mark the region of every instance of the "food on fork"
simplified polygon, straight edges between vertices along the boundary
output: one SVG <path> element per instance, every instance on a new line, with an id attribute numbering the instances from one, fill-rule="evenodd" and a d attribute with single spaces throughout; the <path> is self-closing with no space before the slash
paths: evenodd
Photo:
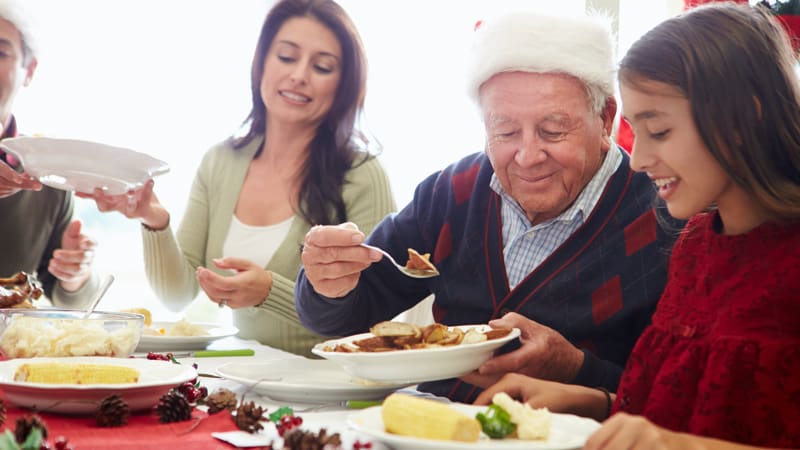
<path id="1" fill-rule="evenodd" d="M 422 274 L 434 273 L 438 274 L 438 270 L 430 261 L 430 253 L 421 254 L 412 248 L 408 248 L 408 252 L 409 258 L 405 266 L 410 272 Z"/>
<path id="2" fill-rule="evenodd" d="M 342 343 L 331 346 L 325 346 L 322 350 L 327 351 L 351 353 L 358 352 L 379 352 L 400 350 L 421 349 L 478 343 L 507 336 L 513 329 L 508 328 L 499 328 L 483 331 L 478 327 L 472 327 L 465 331 L 458 327 L 450 327 L 437 323 L 432 324 L 422 327 L 409 323 L 394 321 L 384 321 L 376 324 L 369 329 L 373 336 L 355 340 L 349 343 Z"/>
<path id="3" fill-rule="evenodd" d="M 41 363 L 23 363 L 16 370 L 14 376 L 15 381 L 52 384 L 113 384 L 136 383 L 139 378 L 139 371 L 131 367 L 113 365 L 78 363 L 45 362 Z"/>
<path id="4" fill-rule="evenodd" d="M 0 308 L 32 308 L 31 300 L 39 299 L 43 292 L 40 283 L 35 277 L 24 272 L 19 272 L 7 278 L 0 278 Z"/>
<path id="5" fill-rule="evenodd" d="M 469 442 L 475 442 L 479 440 L 481 428 L 478 421 L 452 408 L 446 404 L 432 400 L 404 394 L 395 393 L 387 397 L 382 404 L 381 413 L 385 430 L 390 433 L 427 439 Z"/>

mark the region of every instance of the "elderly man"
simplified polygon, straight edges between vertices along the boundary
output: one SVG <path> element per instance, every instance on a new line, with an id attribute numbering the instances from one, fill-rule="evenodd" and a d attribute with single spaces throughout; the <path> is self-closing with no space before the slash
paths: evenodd
<path id="1" fill-rule="evenodd" d="M 48 298 L 57 306 L 80 308 L 90 300 L 99 283 L 90 270 L 95 242 L 81 232 L 81 222 L 72 220 L 73 198 L 71 193 L 43 186 L 28 175 L 21 172 L 19 162 L 14 156 L 0 149 L 0 243 L 0 276 L 5 277 L 20 271 L 36 273 Z M 17 124 L 12 112 L 14 99 L 21 88 L 29 84 L 37 67 L 36 48 L 30 21 L 24 12 L 22 0 L 0 0 L 0 74 L 0 130 L 2 139 L 17 136 Z"/>
<path id="2" fill-rule="evenodd" d="M 329 336 L 362 332 L 377 321 L 389 319 L 432 293 L 436 295 L 433 310 L 435 321 L 451 325 L 485 323 L 521 327 L 521 348 L 491 360 L 465 379 L 423 383 L 419 388 L 460 401 L 472 401 L 483 387 L 509 370 L 551 380 L 615 389 L 630 350 L 649 319 L 666 281 L 666 252 L 673 239 L 659 228 L 654 209 L 656 190 L 646 175 L 630 171 L 628 157 L 609 138 L 616 110 L 613 87 L 615 66 L 608 22 L 592 17 L 554 17 L 529 13 L 517 13 L 482 22 L 476 31 L 468 78 L 470 92 L 482 110 L 486 133 L 485 152 L 471 155 L 422 181 L 411 203 L 396 215 L 385 218 L 366 241 L 399 257 L 409 248 L 428 253 L 442 275 L 425 280 L 406 278 L 384 260 L 375 252 L 359 246 L 364 236 L 351 225 L 316 227 L 306 235 L 303 253 L 304 268 L 296 286 L 296 304 L 301 321 L 315 331 Z"/>

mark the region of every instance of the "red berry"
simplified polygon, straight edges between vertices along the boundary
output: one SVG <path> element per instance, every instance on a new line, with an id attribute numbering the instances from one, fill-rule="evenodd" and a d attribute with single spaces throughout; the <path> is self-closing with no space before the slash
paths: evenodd
<path id="1" fill-rule="evenodd" d="M 68 440 L 67 438 L 63 436 L 59 436 L 54 442 L 54 450 L 72 450 L 73 446 L 69 445 Z"/>

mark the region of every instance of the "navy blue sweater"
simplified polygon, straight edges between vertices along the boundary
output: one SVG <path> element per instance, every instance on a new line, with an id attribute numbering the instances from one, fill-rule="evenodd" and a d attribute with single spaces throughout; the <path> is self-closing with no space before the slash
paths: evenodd
<path id="1" fill-rule="evenodd" d="M 500 197 L 488 187 L 493 170 L 486 156 L 482 153 L 469 156 L 424 180 L 417 188 L 412 202 L 397 214 L 385 218 L 368 238 L 368 243 L 384 248 L 394 255 L 404 255 L 408 247 L 430 253 L 442 276 L 423 280 L 404 277 L 384 259 L 362 272 L 358 287 L 342 299 L 330 299 L 315 293 L 301 269 L 296 286 L 296 306 L 301 322 L 322 335 L 346 335 L 364 332 L 374 323 L 391 318 L 414 305 L 431 293 L 435 294 L 434 317 L 437 322 L 452 325 L 485 323 L 512 310 L 554 329 L 585 352 L 584 363 L 573 383 L 615 390 L 630 351 L 649 320 L 665 284 L 668 255 L 676 233 L 663 231 L 656 220 L 656 191 L 647 175 L 631 172 L 627 155 L 608 183 L 597 205 L 583 225 L 549 257 L 511 291 L 508 283 L 503 255 Z M 421 384 L 420 389 L 470 403 L 479 392 L 477 388 L 456 379 Z"/>

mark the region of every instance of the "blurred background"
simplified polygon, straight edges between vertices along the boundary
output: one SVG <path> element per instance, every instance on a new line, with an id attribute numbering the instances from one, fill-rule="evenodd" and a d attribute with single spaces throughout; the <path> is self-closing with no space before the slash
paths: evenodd
<path id="1" fill-rule="evenodd" d="M 43 51 L 33 83 L 19 95 L 15 110 L 21 133 L 92 140 L 148 153 L 169 163 L 171 171 L 156 179 L 156 193 L 171 212 L 174 228 L 180 222 L 195 170 L 207 148 L 235 132 L 249 110 L 249 71 L 257 35 L 271 1 L 259 0 L 26 0 L 35 16 Z M 454 160 L 483 149 L 483 128 L 474 105 L 466 98 L 462 72 L 475 22 L 508 8 L 520 6 L 540 11 L 580 12 L 587 8 L 606 11 L 616 19 L 620 55 L 644 31 L 683 8 L 683 0 L 407 0 L 400 2 L 368 0 L 340 0 L 362 34 L 369 60 L 366 125 L 383 146 L 379 157 L 387 169 L 399 207 L 409 202 L 418 181 Z M 117 279 L 98 308 L 107 310 L 134 307 L 151 308 L 155 320 L 174 320 L 183 316 L 196 321 L 230 321 L 229 310 L 221 310 L 201 296 L 185 311 L 173 314 L 159 305 L 144 276 L 139 224 L 118 214 L 98 214 L 93 203 L 78 199 L 76 214 L 85 224 L 85 230 L 99 241 L 95 265 L 99 273 L 113 273 Z"/>

